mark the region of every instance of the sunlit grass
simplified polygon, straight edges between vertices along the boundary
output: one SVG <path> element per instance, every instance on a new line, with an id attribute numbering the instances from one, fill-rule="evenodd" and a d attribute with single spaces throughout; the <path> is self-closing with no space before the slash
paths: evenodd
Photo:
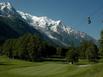
<path id="1" fill-rule="evenodd" d="M 103 60 L 100 60 L 100 63 L 90 64 L 92 63 L 90 63 L 86 60 L 79 60 L 81 61 L 77 64 L 71 65 L 73 64 L 68 64 L 61 62 L 29 62 L 20 60 L 16 60 L 8 59 L 7 57 L 3 56 L 1 57 L 0 58 L 0 77 L 103 77 Z"/>

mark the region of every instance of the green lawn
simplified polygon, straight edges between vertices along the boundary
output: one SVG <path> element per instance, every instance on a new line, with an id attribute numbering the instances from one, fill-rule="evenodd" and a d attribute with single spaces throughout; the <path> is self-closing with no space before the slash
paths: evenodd
<path id="1" fill-rule="evenodd" d="M 0 57 L 0 77 L 103 77 L 103 63 L 102 63 L 103 61 L 101 60 L 101 63 L 93 64 L 89 64 L 85 61 L 81 61 L 81 63 L 79 63 L 76 65 L 67 64 L 60 62 L 30 62 L 19 60 L 11 60 L 5 57 Z M 82 64 L 84 65 L 81 65 Z"/>

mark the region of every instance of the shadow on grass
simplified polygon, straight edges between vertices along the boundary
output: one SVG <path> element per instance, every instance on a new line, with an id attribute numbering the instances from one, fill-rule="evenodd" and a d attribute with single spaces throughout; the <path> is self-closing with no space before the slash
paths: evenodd
<path id="1" fill-rule="evenodd" d="M 55 58 L 44 58 L 43 61 L 46 62 L 44 61 L 51 62 L 49 61 L 54 62 L 65 62 L 66 60 L 65 59 Z"/>
<path id="2" fill-rule="evenodd" d="M 14 65 L 9 63 L 8 63 L 0 62 L 0 65 Z"/>

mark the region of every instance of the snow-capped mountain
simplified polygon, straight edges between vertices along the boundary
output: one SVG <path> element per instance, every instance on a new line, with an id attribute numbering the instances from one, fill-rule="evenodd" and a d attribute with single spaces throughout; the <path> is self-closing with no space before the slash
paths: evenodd
<path id="1" fill-rule="evenodd" d="M 32 14 L 25 13 L 21 11 L 16 11 L 11 4 L 7 2 L 8 3 L 0 3 L 0 16 L 9 16 L 7 17 L 12 16 L 21 17 L 22 20 L 28 23 L 31 28 L 32 26 L 32 28 L 37 30 L 46 36 L 50 39 L 55 43 L 61 46 L 68 46 L 74 44 L 76 45 L 81 44 L 79 43 L 83 40 L 94 40 L 94 39 L 85 33 L 83 32 L 78 31 L 74 29 L 73 28 L 66 25 L 60 20 L 58 20 L 56 21 L 49 18 L 45 16 L 41 16 L 41 17 L 30 15 Z"/>
<path id="2" fill-rule="evenodd" d="M 0 16 L 9 16 L 7 17 L 12 16 L 19 16 L 19 15 L 12 5 L 8 2 L 3 2 L 5 3 L 0 3 Z"/>
<path id="3" fill-rule="evenodd" d="M 18 12 L 22 17 L 23 18 L 27 21 L 25 22 L 27 22 L 32 26 L 34 26 L 32 27 L 44 33 L 45 34 L 55 42 L 56 42 L 65 46 L 67 46 L 73 44 L 73 43 L 78 45 L 82 40 L 94 40 L 94 39 L 85 33 L 83 32 L 78 31 L 74 29 L 73 28 L 66 25 L 60 20 L 54 21 L 56 20 L 53 20 L 45 16 L 39 17 L 30 15 L 30 14 L 19 11 Z"/>

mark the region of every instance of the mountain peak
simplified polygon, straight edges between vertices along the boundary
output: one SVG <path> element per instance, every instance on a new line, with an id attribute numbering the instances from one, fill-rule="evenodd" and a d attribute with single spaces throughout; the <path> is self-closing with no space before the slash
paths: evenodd
<path id="1" fill-rule="evenodd" d="M 12 6 L 10 2 L 2 2 L 4 3 L 0 3 L 0 10 L 3 10 L 7 8 L 7 9 L 11 10 L 12 8 Z"/>
<path id="2" fill-rule="evenodd" d="M 10 15 L 14 16 L 15 15 L 16 17 L 17 13 L 16 10 L 15 10 L 10 2 L 2 2 L 4 3 L 0 3 L 0 16 L 12 16 Z"/>

